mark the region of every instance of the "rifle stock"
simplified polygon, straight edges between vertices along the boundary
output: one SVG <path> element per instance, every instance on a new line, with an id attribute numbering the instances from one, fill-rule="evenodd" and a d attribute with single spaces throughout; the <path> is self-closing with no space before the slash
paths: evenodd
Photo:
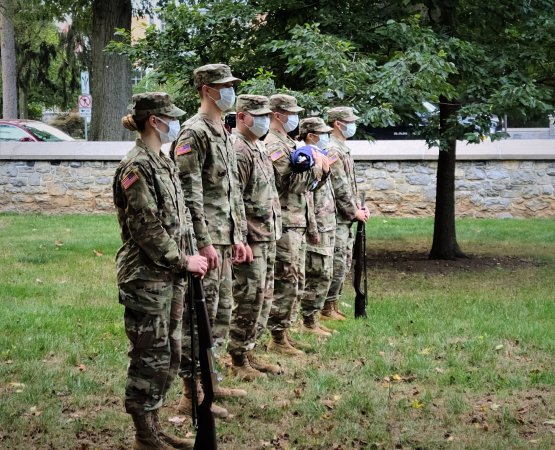
<path id="1" fill-rule="evenodd" d="M 215 420 L 211 408 L 214 398 L 214 386 L 217 382 L 217 375 L 214 362 L 214 352 L 211 328 L 203 290 L 202 280 L 188 273 L 188 301 L 191 318 L 195 314 L 197 323 L 198 337 L 199 359 L 204 398 L 201 404 L 197 406 L 195 376 L 196 370 L 193 320 L 191 320 L 191 334 L 193 386 L 193 423 L 197 430 L 194 446 L 194 450 L 217 450 L 217 444 Z M 193 252 L 195 248 L 192 233 L 188 233 L 188 251 Z"/>
<path id="2" fill-rule="evenodd" d="M 357 221 L 357 228 L 353 252 L 354 266 L 354 272 L 353 283 L 356 294 L 355 299 L 355 318 L 367 317 L 366 307 L 367 305 L 367 285 L 366 262 L 366 231 L 365 222 L 361 221 Z M 364 204 L 364 194 L 362 194 L 361 206 Z"/>

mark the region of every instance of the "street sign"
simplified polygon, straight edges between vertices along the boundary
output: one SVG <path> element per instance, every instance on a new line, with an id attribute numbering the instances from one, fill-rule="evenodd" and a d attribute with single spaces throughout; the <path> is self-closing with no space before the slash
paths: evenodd
<path id="1" fill-rule="evenodd" d="M 92 107 L 92 97 L 89 95 L 80 95 L 78 100 L 79 108 L 86 109 L 91 109 Z"/>
<path id="2" fill-rule="evenodd" d="M 83 117 L 91 117 L 92 115 L 92 110 L 89 108 L 80 108 L 79 111 L 80 116 Z"/>
<path id="3" fill-rule="evenodd" d="M 87 71 L 82 71 L 81 74 L 81 93 L 85 95 L 89 95 L 90 94 L 89 83 L 89 72 Z"/>

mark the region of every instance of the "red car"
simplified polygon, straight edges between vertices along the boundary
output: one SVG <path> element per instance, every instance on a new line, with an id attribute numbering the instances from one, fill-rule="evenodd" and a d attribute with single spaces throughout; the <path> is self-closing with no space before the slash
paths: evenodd
<path id="1" fill-rule="evenodd" d="M 75 139 L 56 128 L 39 121 L 32 120 L 16 119 L 8 120 L 0 119 L 0 142 L 12 141 L 27 142 L 49 142 L 74 141 Z"/>

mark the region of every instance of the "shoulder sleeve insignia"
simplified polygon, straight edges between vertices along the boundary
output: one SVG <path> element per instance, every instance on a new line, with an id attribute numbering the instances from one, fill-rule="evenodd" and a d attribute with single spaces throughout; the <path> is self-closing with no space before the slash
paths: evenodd
<path id="1" fill-rule="evenodd" d="M 192 148 L 190 144 L 184 144 L 177 147 L 176 146 L 175 152 L 176 156 L 178 156 L 190 153 L 192 152 Z"/>
<path id="2" fill-rule="evenodd" d="M 285 155 L 285 151 L 283 149 L 280 149 L 276 150 L 271 153 L 270 154 L 270 159 L 274 162 L 278 160 Z"/>
<path id="3" fill-rule="evenodd" d="M 133 184 L 139 180 L 139 176 L 134 170 L 130 170 L 122 179 L 121 182 L 122 187 L 126 190 L 132 186 Z"/>
<path id="4" fill-rule="evenodd" d="M 329 156 L 329 164 L 333 164 L 339 160 L 339 157 L 337 153 L 335 153 Z"/>

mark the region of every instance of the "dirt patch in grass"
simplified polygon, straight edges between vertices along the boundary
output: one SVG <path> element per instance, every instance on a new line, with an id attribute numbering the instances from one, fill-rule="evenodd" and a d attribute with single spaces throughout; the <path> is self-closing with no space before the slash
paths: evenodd
<path id="1" fill-rule="evenodd" d="M 480 272 L 494 269 L 513 270 L 524 268 L 538 267 L 544 264 L 531 259 L 518 256 L 509 256 L 471 255 L 467 258 L 461 258 L 454 260 L 430 260 L 426 251 L 415 250 L 403 251 L 381 250 L 381 249 L 367 254 L 367 267 L 376 270 L 392 270 L 407 274 L 412 273 L 437 274 L 449 274 L 462 271 L 471 272 Z"/>

